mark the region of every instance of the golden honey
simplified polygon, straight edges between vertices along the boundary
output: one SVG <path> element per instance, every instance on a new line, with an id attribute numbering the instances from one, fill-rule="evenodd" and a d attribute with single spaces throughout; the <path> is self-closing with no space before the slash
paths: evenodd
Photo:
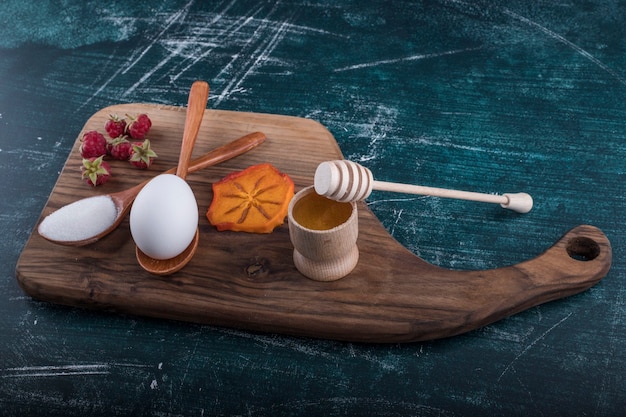
<path id="1" fill-rule="evenodd" d="M 349 203 L 338 202 L 312 192 L 304 196 L 294 205 L 292 214 L 294 219 L 303 227 L 313 230 L 328 230 L 338 226 L 346 222 L 350 217 L 352 213 L 352 205 Z"/>

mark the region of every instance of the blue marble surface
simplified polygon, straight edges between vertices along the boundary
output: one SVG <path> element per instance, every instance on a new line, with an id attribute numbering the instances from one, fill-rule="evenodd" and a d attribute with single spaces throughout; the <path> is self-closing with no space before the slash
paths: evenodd
<path id="1" fill-rule="evenodd" d="M 0 5 L 0 233 L 0 415 L 395 415 L 446 416 L 475 415 L 626 415 L 626 308 L 624 208 L 626 172 L 626 1 L 505 2 L 413 1 L 386 3 L 371 1 L 220 1 L 102 2 L 73 0 L 25 2 L 11 0 Z M 590 290 L 573 297 L 549 303 L 462 336 L 426 343 L 376 346 L 303 339 L 76 310 L 33 301 L 22 292 L 15 279 L 14 267 L 83 123 L 98 109 L 116 103 L 141 102 L 185 105 L 190 84 L 200 78 L 212 84 L 209 108 L 293 115 L 318 120 L 332 132 L 346 157 L 370 167 L 377 179 L 494 193 L 526 191 L 536 199 L 533 211 L 523 216 L 491 205 L 376 192 L 367 203 L 394 237 L 423 259 L 449 269 L 483 269 L 513 264 L 538 255 L 572 227 L 586 223 L 602 228 L 613 244 L 614 264 L 606 278 Z"/>

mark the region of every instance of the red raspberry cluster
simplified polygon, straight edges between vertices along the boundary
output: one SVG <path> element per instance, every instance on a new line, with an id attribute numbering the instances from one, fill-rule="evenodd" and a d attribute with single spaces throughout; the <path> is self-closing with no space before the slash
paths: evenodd
<path id="1" fill-rule="evenodd" d="M 139 169 L 148 169 L 157 155 L 151 148 L 150 141 L 145 137 L 153 124 L 147 114 L 140 114 L 135 117 L 126 114 L 127 119 L 120 118 L 116 115 L 111 115 L 104 125 L 108 138 L 96 130 L 86 132 L 81 140 L 80 152 L 83 159 L 82 178 L 88 184 L 94 186 L 104 184 L 111 175 L 110 164 L 104 158 L 109 157 L 115 160 L 129 161 L 131 165 Z"/>

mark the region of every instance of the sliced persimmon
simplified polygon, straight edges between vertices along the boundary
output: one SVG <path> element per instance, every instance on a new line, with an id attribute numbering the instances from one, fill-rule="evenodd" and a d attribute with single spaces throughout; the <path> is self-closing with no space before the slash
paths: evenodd
<path id="1" fill-rule="evenodd" d="M 289 176 L 268 163 L 264 163 L 249 167 L 244 170 L 230 174 L 212 185 L 213 193 L 213 199 L 206 214 L 210 223 L 220 231 L 229 230 L 256 233 L 271 233 L 275 228 L 283 223 L 287 213 L 289 203 L 294 194 L 294 184 Z"/>

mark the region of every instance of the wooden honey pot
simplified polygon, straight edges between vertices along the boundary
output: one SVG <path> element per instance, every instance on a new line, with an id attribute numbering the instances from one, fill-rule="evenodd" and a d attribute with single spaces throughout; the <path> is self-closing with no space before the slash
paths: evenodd
<path id="1" fill-rule="evenodd" d="M 319 281 L 332 281 L 342 278 L 351 272 L 359 261 L 359 251 L 356 243 L 358 234 L 358 216 L 356 202 L 338 202 L 317 194 L 313 186 L 302 189 L 294 196 L 288 208 L 289 232 L 294 247 L 293 258 L 295 266 L 302 274 L 311 279 Z"/>

